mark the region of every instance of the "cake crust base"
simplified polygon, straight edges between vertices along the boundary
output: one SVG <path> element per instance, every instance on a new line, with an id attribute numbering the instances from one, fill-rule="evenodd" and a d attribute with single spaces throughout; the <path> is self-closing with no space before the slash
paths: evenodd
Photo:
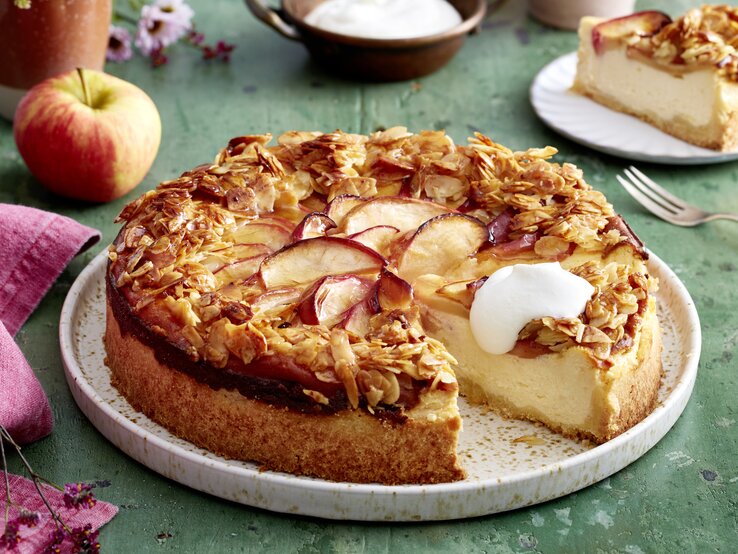
<path id="1" fill-rule="evenodd" d="M 462 423 L 458 413 L 431 421 L 425 414 L 423 405 L 413 408 L 404 422 L 378 418 L 362 410 L 345 410 L 332 414 L 306 414 L 246 397 L 236 391 L 212 388 L 181 372 L 159 363 L 153 350 L 130 334 L 123 334 L 112 310 L 108 305 L 105 343 L 112 384 L 134 407 L 178 436 L 226 458 L 257 461 L 266 469 L 339 481 L 363 483 L 375 482 L 390 485 L 413 483 L 423 484 L 456 481 L 466 477 L 456 458 L 457 437 Z M 439 392 L 429 394 L 430 401 L 442 404 L 449 399 L 455 407 L 455 395 Z"/>
<path id="2" fill-rule="evenodd" d="M 738 148 L 738 113 L 730 112 L 725 121 L 721 122 L 719 133 L 714 131 L 715 123 L 705 128 L 697 128 L 682 120 L 661 120 L 650 116 L 649 114 L 634 110 L 625 104 L 610 96 L 588 88 L 579 81 L 575 81 L 571 90 L 613 110 L 633 116 L 657 128 L 666 133 L 679 139 L 701 147 L 718 151 L 731 151 Z"/>

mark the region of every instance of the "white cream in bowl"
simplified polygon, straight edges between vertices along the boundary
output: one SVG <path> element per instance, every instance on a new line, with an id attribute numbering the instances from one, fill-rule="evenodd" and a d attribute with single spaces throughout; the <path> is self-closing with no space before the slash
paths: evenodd
<path id="1" fill-rule="evenodd" d="M 305 22 L 310 25 L 328 31 L 340 34 L 364 38 L 381 39 L 397 39 L 414 38 L 442 33 L 460 24 L 462 19 L 458 11 L 446 0 L 327 0 L 320 4 L 307 15 Z"/>

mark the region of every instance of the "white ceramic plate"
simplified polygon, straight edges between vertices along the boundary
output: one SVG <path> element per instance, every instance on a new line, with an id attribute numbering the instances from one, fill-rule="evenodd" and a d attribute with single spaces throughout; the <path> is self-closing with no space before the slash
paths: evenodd
<path id="1" fill-rule="evenodd" d="M 461 402 L 464 426 L 459 445 L 460 456 L 469 475 L 465 481 L 446 484 L 397 486 L 339 483 L 261 470 L 254 464 L 223 459 L 178 438 L 133 409 L 110 384 L 102 340 L 105 322 L 104 277 L 106 260 L 104 251 L 81 273 L 68 294 L 60 318 L 60 342 L 67 380 L 76 402 L 97 429 L 124 452 L 160 474 L 191 487 L 230 500 L 270 510 L 335 519 L 383 521 L 441 520 L 485 515 L 550 500 L 588 486 L 612 474 L 639 458 L 665 435 L 683 411 L 694 385 L 701 345 L 700 327 L 693 301 L 674 273 L 654 255 L 649 263 L 651 273 L 660 279 L 659 316 L 664 335 L 664 379 L 657 408 L 644 421 L 608 443 L 596 447 L 567 439 L 531 423 L 506 420 Z M 536 437 L 532 440 L 514 440 L 521 437 Z"/>
<path id="2" fill-rule="evenodd" d="M 574 141 L 599 151 L 631 160 L 670 164 L 690 165 L 720 163 L 738 159 L 738 152 L 721 152 L 698 147 L 671 136 L 635 117 L 617 112 L 599 104 L 588 98 L 570 91 L 576 73 L 577 53 L 573 52 L 556 59 L 544 67 L 535 77 L 530 90 L 530 99 L 534 109 L 543 122 L 561 134 Z"/>

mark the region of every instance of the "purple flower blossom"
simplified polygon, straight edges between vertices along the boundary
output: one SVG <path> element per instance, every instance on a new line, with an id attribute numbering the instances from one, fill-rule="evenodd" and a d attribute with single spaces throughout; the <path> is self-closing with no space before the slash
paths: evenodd
<path id="1" fill-rule="evenodd" d="M 17 519 L 15 519 L 7 522 L 5 529 L 2 535 L 0 535 L 0 548 L 10 550 L 14 550 L 21 541 L 21 538 L 19 534 L 20 525 Z"/>
<path id="2" fill-rule="evenodd" d="M 67 536 L 66 531 L 61 527 L 56 527 L 50 534 L 49 539 L 50 541 L 45 550 L 43 554 L 61 554 L 61 547 Z"/>
<path id="3" fill-rule="evenodd" d="M 67 508 L 86 509 L 91 508 L 97 503 L 92 491 L 96 484 L 78 483 L 69 483 L 64 485 L 64 503 Z"/>
<path id="4" fill-rule="evenodd" d="M 195 12 L 182 0 L 157 0 L 154 5 L 144 5 L 141 10 L 141 16 L 138 22 L 138 28 L 135 42 L 137 47 L 148 57 L 153 51 L 162 49 L 175 42 L 185 35 L 192 25 L 191 20 Z"/>
<path id="5" fill-rule="evenodd" d="M 225 62 L 230 61 L 231 52 L 235 49 L 235 45 L 227 43 L 221 40 L 217 42 L 215 47 L 205 45 L 202 49 L 204 60 L 216 59 Z"/>
<path id="6" fill-rule="evenodd" d="M 125 28 L 111 25 L 109 33 L 109 42 L 106 57 L 107 61 L 120 62 L 128 60 L 132 57 L 133 53 L 131 45 L 131 36 L 129 31 Z"/>
<path id="7" fill-rule="evenodd" d="M 187 39 L 192 45 L 197 46 L 201 45 L 204 41 L 205 38 L 203 33 L 198 32 L 193 28 L 187 33 Z"/>
<path id="8" fill-rule="evenodd" d="M 4 531 L 0 538 L 0 549 L 14 550 L 18 544 L 22 541 L 19 531 L 24 526 L 29 528 L 36 527 L 39 522 L 40 518 L 38 513 L 21 508 L 18 516 L 6 523 Z"/>
<path id="9" fill-rule="evenodd" d="M 151 63 L 154 68 L 161 66 L 168 63 L 168 56 L 164 54 L 162 49 L 154 49 L 149 55 Z"/>
<path id="10" fill-rule="evenodd" d="M 100 544 L 97 539 L 98 539 L 99 531 L 92 531 L 92 526 L 88 523 L 82 528 L 78 527 L 73 529 L 70 536 L 73 544 L 72 552 L 76 554 L 97 554 L 100 550 Z"/>

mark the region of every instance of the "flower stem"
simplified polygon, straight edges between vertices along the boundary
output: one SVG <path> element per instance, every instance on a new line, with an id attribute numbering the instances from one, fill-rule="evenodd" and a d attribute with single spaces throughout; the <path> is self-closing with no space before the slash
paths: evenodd
<path id="1" fill-rule="evenodd" d="M 8 441 L 13 446 L 31 479 L 39 495 L 53 519 L 57 528 L 61 525 L 66 531 L 71 532 L 71 529 L 64 523 L 56 512 L 51 506 L 40 487 L 39 482 L 42 480 L 48 482 L 35 472 L 21 451 L 20 447 L 13 439 L 4 427 L 0 424 L 0 443 L 3 439 Z M 7 464 L 4 463 L 4 471 L 7 480 Z M 5 463 L 4 453 L 3 449 L 3 460 Z M 9 495 L 9 487 L 7 490 Z M 8 487 L 7 481 L 6 487 Z"/>
<path id="2" fill-rule="evenodd" d="M 4 440 L 3 436 L 0 436 L 0 453 L 2 457 L 2 460 L 4 477 L 6 493 L 6 504 L 4 518 L 4 525 L 7 525 L 8 520 L 9 516 L 9 512 L 12 501 L 10 494 L 10 489 L 8 473 L 7 468 L 7 462 L 4 447 Z M 0 426 L 5 431 L 4 427 Z"/>
<path id="3" fill-rule="evenodd" d="M 84 101 L 87 106 L 92 107 L 92 104 L 88 86 L 87 87 L 87 82 L 84 73 L 84 69 L 78 66 L 77 71 L 80 79 L 84 97 Z"/>
<path id="4" fill-rule="evenodd" d="M 138 20 L 131 16 L 118 10 L 114 10 L 113 15 L 114 19 L 123 21 L 134 25 L 138 25 Z"/>

